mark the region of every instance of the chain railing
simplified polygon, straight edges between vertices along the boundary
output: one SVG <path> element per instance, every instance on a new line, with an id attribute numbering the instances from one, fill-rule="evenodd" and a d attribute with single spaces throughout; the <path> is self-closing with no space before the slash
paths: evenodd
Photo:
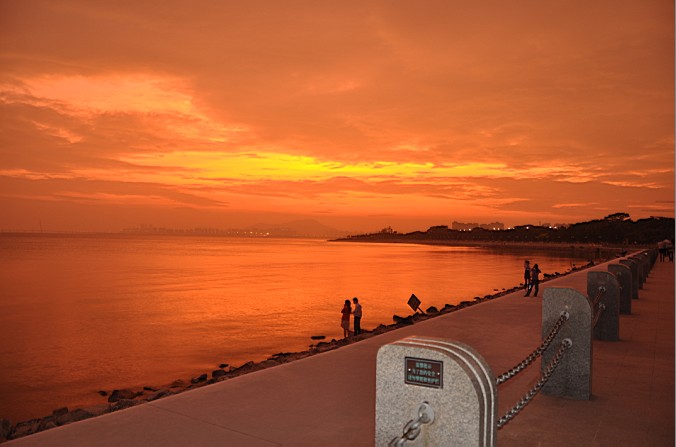
<path id="1" fill-rule="evenodd" d="M 404 426 L 403 433 L 400 437 L 395 437 L 389 442 L 388 447 L 402 447 L 408 441 L 412 441 L 416 439 L 420 433 L 422 425 L 434 422 L 434 411 L 428 402 L 423 402 L 418 410 L 418 418 L 411 420 Z"/>
<path id="2" fill-rule="evenodd" d="M 569 319 L 570 315 L 567 311 L 563 311 L 545 339 L 543 341 L 541 345 L 528 356 L 523 361 L 506 372 L 497 377 L 496 382 L 499 385 L 514 377 L 529 366 L 535 360 L 544 353 L 556 336 L 565 322 Z"/>
<path id="3" fill-rule="evenodd" d="M 596 295 L 592 301 L 593 307 L 596 307 L 597 305 L 605 294 L 607 289 L 603 286 L 599 286 L 597 290 L 597 294 Z"/>
<path id="4" fill-rule="evenodd" d="M 523 396 L 521 400 L 514 405 L 505 415 L 498 420 L 497 424 L 497 428 L 500 429 L 519 413 L 537 394 L 553 373 L 561 360 L 566 350 L 572 347 L 573 343 L 571 339 L 567 338 L 561 341 L 559 349 L 546 368 L 535 385 Z"/>
<path id="5" fill-rule="evenodd" d="M 606 308 L 606 306 L 602 303 L 598 303 L 598 304 L 594 313 L 593 320 L 592 328 L 594 328 L 597 324 L 599 320 L 601 315 Z"/>

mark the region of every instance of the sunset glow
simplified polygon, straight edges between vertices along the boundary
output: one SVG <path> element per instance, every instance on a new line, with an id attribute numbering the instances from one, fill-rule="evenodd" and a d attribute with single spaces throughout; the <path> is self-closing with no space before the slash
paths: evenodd
<path id="1" fill-rule="evenodd" d="M 236 2 L 226 1 L 109 3 L 105 2 L 30 0 L 0 3 L 0 154 L 0 230 L 111 231 L 144 224 L 178 227 L 209 226 L 227 228 L 311 218 L 333 227 L 353 231 L 374 231 L 388 225 L 402 232 L 453 222 L 573 223 L 625 211 L 634 219 L 674 214 L 674 3 L 666 0 L 544 2 L 354 2 Z"/>

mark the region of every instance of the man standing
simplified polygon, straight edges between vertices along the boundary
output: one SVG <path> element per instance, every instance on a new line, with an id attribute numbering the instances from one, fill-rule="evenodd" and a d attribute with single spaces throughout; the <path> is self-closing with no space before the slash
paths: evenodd
<path id="1" fill-rule="evenodd" d="M 360 322 L 362 315 L 362 307 L 359 303 L 357 297 L 354 297 L 352 301 L 353 301 L 354 305 L 353 318 L 354 316 L 354 334 L 355 336 L 361 334 L 362 330 L 361 332 Z"/>

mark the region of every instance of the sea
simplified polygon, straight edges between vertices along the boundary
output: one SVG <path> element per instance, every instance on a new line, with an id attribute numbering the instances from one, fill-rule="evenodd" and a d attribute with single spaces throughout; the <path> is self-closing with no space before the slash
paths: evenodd
<path id="1" fill-rule="evenodd" d="M 223 363 L 236 367 L 250 361 L 261 361 L 277 353 L 306 351 L 313 342 L 311 336 L 325 336 L 327 341 L 341 338 L 340 316 L 344 300 L 358 297 L 363 308 L 362 328 L 369 329 L 393 323 L 393 315 L 405 316 L 413 313 L 407 302 L 413 293 L 421 302 L 421 309 L 460 303 L 517 286 L 522 282 L 524 258 L 538 264 L 543 273 L 564 273 L 594 257 L 593 250 L 573 246 L 551 249 L 339 242 L 315 239 L 109 234 L 0 234 L 0 417 L 16 422 L 49 415 L 54 409 L 107 403 L 98 391 L 149 386 L 157 387 L 213 371 Z"/>

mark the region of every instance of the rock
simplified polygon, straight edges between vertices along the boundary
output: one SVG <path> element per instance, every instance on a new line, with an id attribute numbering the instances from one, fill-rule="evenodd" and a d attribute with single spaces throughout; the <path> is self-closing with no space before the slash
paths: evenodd
<path id="1" fill-rule="evenodd" d="M 223 363 L 219 365 L 219 368 L 223 369 L 228 367 L 230 365 L 226 363 Z"/>
<path id="2" fill-rule="evenodd" d="M 253 361 L 249 361 L 239 367 L 234 369 L 232 372 L 234 372 L 241 373 L 252 369 L 254 365 L 254 363 Z"/>
<path id="3" fill-rule="evenodd" d="M 281 363 L 273 359 L 269 359 L 259 363 L 256 365 L 256 369 L 263 369 L 278 365 Z"/>
<path id="4" fill-rule="evenodd" d="M 412 325 L 413 323 L 412 319 L 413 320 L 412 316 L 405 317 L 401 317 L 397 315 L 393 315 L 393 321 L 398 325 Z"/>
<path id="5" fill-rule="evenodd" d="M 222 369 L 218 369 L 213 371 L 212 372 L 212 378 L 217 378 L 225 376 L 228 373 Z"/>
<path id="6" fill-rule="evenodd" d="M 123 399 L 133 399 L 139 395 L 139 394 L 132 391 L 128 389 L 123 389 L 121 390 L 114 390 L 108 398 L 108 402 L 113 403 Z"/>
<path id="7" fill-rule="evenodd" d="M 34 419 L 30 420 L 17 423 L 13 428 L 11 432 L 11 439 L 15 439 L 21 437 L 37 432 L 39 425 L 42 421 L 41 419 Z"/>
<path id="8" fill-rule="evenodd" d="M 375 328 L 373 332 L 375 334 L 381 334 L 387 331 L 388 329 L 388 327 L 382 324 L 381 324 Z"/>
<path id="9" fill-rule="evenodd" d="M 191 383 L 194 384 L 206 381 L 208 377 L 206 373 L 204 373 L 197 377 L 191 379 Z"/>
<path id="10" fill-rule="evenodd" d="M 50 416 L 41 420 L 36 430 L 37 432 L 57 427 L 58 425 L 53 417 Z"/>
<path id="11" fill-rule="evenodd" d="M 310 337 L 313 340 L 323 340 L 327 337 L 323 335 L 314 335 Z"/>
<path id="12" fill-rule="evenodd" d="M 53 411 L 52 416 L 58 417 L 67 414 L 69 411 L 67 407 L 63 407 Z"/>
<path id="13" fill-rule="evenodd" d="M 431 306 L 426 309 L 426 313 L 438 313 L 439 311 L 436 306 Z"/>
<path id="14" fill-rule="evenodd" d="M 136 401 L 132 399 L 120 399 L 120 400 L 116 402 L 110 406 L 110 411 L 112 412 L 120 410 L 131 407 L 137 404 L 137 401 Z"/>
<path id="15" fill-rule="evenodd" d="M 144 386 L 143 389 L 145 391 L 149 391 L 153 392 L 157 391 L 157 388 L 152 387 L 148 386 Z"/>
<path id="16" fill-rule="evenodd" d="M 92 415 L 92 417 L 99 416 L 101 415 L 109 412 L 109 405 L 105 404 L 97 404 L 99 405 L 94 405 L 84 408 L 84 410 Z"/>
<path id="17" fill-rule="evenodd" d="M 109 394 L 105 391 L 101 390 L 97 392 L 99 393 L 98 394 L 102 396 L 106 396 Z"/>
<path id="18" fill-rule="evenodd" d="M 7 440 L 12 427 L 11 421 L 7 419 L 0 419 L 0 442 L 6 441 Z"/>
<path id="19" fill-rule="evenodd" d="M 72 411 L 60 416 L 56 418 L 55 425 L 62 425 L 74 422 L 89 418 L 95 415 L 87 411 L 82 409 L 76 409 Z"/>
<path id="20" fill-rule="evenodd" d="M 169 390 L 165 389 L 162 389 L 148 396 L 148 401 L 152 401 L 168 396 L 175 394 Z"/>

